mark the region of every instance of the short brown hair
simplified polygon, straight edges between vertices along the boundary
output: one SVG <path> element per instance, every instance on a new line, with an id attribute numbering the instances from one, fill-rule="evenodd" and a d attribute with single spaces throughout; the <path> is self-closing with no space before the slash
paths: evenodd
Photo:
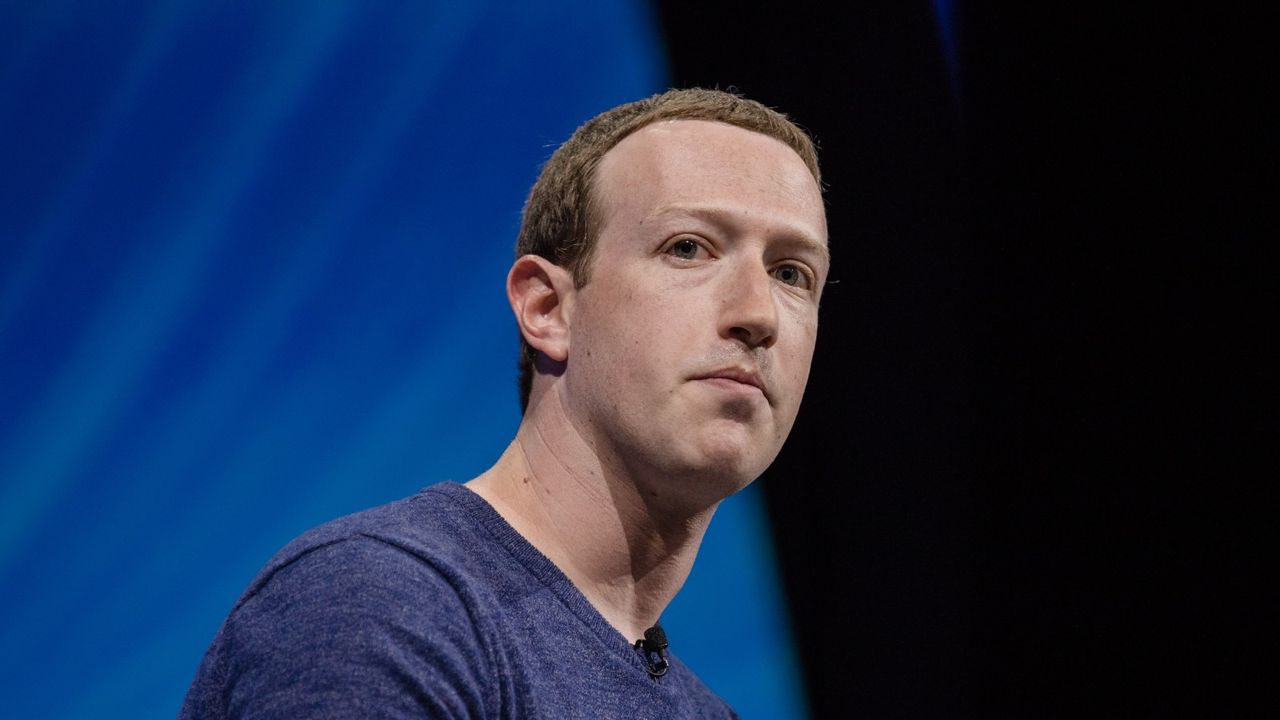
<path id="1" fill-rule="evenodd" d="M 804 162 L 821 189 L 821 178 L 815 145 L 807 133 L 781 113 L 732 92 L 694 88 L 669 91 L 609 109 L 584 123 L 558 148 L 544 166 L 525 203 L 516 246 L 516 258 L 529 254 L 541 256 L 571 271 L 577 288 L 589 280 L 589 266 L 601 220 L 593 191 L 595 172 L 604 155 L 627 136 L 654 122 L 679 119 L 717 121 L 747 129 L 777 139 L 792 148 Z M 528 406 L 536 351 L 521 337 L 519 389 L 522 412 Z"/>

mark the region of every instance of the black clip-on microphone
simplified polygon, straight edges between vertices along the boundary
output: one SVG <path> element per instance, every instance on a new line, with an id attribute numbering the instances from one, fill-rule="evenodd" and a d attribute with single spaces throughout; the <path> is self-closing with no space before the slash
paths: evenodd
<path id="1" fill-rule="evenodd" d="M 643 653 L 648 673 L 655 679 L 665 675 L 669 667 L 667 656 L 667 649 L 669 645 L 665 632 L 660 625 L 656 625 L 644 631 L 644 638 L 636 641 L 634 647 Z"/>

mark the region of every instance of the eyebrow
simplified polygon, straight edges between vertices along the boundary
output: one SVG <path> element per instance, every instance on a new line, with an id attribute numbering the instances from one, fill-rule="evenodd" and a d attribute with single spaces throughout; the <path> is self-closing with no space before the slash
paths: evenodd
<path id="1" fill-rule="evenodd" d="M 691 217 L 709 222 L 720 230 L 730 232 L 734 231 L 739 227 L 740 223 L 736 213 L 727 209 L 711 206 L 674 204 L 661 207 L 643 219 L 642 224 L 660 221 L 672 216 L 682 217 Z M 787 243 L 799 245 L 816 253 L 829 265 L 831 261 L 829 246 L 826 242 L 822 242 L 806 232 L 788 228 L 781 234 Z"/>

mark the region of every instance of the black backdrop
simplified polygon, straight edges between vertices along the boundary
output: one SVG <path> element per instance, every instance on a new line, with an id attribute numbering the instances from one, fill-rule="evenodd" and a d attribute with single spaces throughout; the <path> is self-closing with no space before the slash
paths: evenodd
<path id="1" fill-rule="evenodd" d="M 1159 715 L 1197 707 L 1220 713 L 1275 675 L 1274 653 L 1255 654 L 1260 623 L 1277 605 L 1253 578 L 1269 518 L 1254 489 L 1274 480 L 1278 439 L 1273 354 L 1277 278 L 1262 210 L 1274 185 L 1274 129 L 1265 126 L 1257 103 L 1268 86 L 1259 18 L 1202 9 L 998 8 L 955 2 L 956 71 L 953 84 L 933 2 L 856 4 L 838 12 L 789 4 L 660 3 L 676 86 L 728 86 L 787 112 L 812 131 L 821 145 L 835 268 L 824 301 L 819 347 L 804 408 L 792 438 L 764 482 L 815 717 Z"/>

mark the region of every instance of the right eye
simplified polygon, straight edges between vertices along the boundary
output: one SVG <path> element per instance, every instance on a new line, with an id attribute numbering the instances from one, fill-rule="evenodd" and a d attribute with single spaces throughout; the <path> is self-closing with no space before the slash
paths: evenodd
<path id="1" fill-rule="evenodd" d="M 702 247 L 696 240 L 689 238 L 683 238 L 676 241 L 669 246 L 667 253 L 680 259 L 687 260 L 694 260 L 699 258 L 700 253 L 704 252 Z"/>

